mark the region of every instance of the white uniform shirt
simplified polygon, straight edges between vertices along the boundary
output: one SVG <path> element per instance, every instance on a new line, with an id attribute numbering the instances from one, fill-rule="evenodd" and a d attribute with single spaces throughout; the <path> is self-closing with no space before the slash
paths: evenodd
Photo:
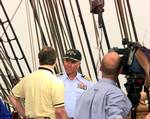
<path id="1" fill-rule="evenodd" d="M 76 104 L 76 102 L 85 90 L 91 87 L 94 83 L 92 81 L 86 80 L 82 74 L 78 73 L 77 74 L 77 75 L 74 80 L 70 80 L 67 75 L 66 73 L 62 74 L 61 74 L 57 77 L 60 79 L 64 82 L 65 90 L 65 108 L 67 112 L 68 117 L 74 117 L 75 108 Z M 83 87 L 80 85 L 84 85 Z"/>

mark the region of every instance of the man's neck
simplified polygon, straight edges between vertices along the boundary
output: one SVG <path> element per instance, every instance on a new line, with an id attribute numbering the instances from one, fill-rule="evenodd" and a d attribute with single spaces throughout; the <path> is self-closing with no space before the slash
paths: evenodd
<path id="1" fill-rule="evenodd" d="M 116 81 L 116 77 L 113 75 L 102 75 L 102 78 L 108 78 L 108 79 Z"/>
<path id="2" fill-rule="evenodd" d="M 42 65 L 39 67 L 46 67 L 52 69 L 54 69 L 54 65 Z"/>
<path id="3" fill-rule="evenodd" d="M 76 73 L 67 74 L 69 79 L 72 80 L 74 80 L 77 75 L 77 71 Z"/>

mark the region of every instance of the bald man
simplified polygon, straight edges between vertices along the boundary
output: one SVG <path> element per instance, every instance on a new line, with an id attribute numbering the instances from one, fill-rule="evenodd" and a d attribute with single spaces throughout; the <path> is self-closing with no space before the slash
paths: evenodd
<path id="1" fill-rule="evenodd" d="M 101 66 L 102 78 L 90 89 L 85 92 L 79 99 L 75 113 L 75 118 L 73 119 L 126 119 L 128 114 L 129 113 L 132 106 L 130 101 L 128 98 L 121 89 L 117 87 L 116 82 L 117 77 L 118 79 L 118 72 L 120 68 L 120 56 L 115 52 L 111 52 L 107 54 L 106 54 L 103 58 Z"/>

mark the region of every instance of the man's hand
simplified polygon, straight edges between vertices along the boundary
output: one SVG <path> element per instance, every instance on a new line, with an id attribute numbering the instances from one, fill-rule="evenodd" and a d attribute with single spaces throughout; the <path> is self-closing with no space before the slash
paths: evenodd
<path id="1" fill-rule="evenodd" d="M 148 113 L 145 118 L 146 119 L 150 119 L 150 113 Z"/>
<path id="2" fill-rule="evenodd" d="M 55 108 L 56 119 L 68 119 L 66 112 L 64 107 L 59 107 Z"/>
<path id="3" fill-rule="evenodd" d="M 11 95 L 9 95 L 8 98 L 10 102 L 12 105 L 21 116 L 25 117 L 25 110 L 22 104 L 22 103 L 19 98 L 17 98 Z"/>

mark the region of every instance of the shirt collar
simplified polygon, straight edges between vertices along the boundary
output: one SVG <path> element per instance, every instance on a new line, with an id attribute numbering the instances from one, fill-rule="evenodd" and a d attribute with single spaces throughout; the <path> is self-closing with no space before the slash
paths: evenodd
<path id="1" fill-rule="evenodd" d="M 116 85 L 116 82 L 113 80 L 107 78 L 103 78 L 98 80 L 100 81 L 98 82 L 106 82 L 110 84 Z"/>
<path id="2" fill-rule="evenodd" d="M 75 79 L 80 81 L 80 79 L 81 75 L 78 71 L 76 76 Z M 67 74 L 66 73 L 65 71 L 64 74 L 64 78 L 65 80 L 69 79 Z"/>
<path id="3" fill-rule="evenodd" d="M 43 65 L 39 66 L 39 69 L 47 70 L 51 72 L 53 74 L 55 74 L 55 72 L 53 68 L 46 66 Z"/>
<path id="4" fill-rule="evenodd" d="M 109 84 L 111 84 L 115 86 L 117 86 L 115 81 L 112 80 L 107 78 L 101 78 L 103 79 L 99 79 L 99 80 L 95 86 L 94 89 L 95 91 L 99 90 L 99 84 L 103 82 L 105 82 Z"/>

